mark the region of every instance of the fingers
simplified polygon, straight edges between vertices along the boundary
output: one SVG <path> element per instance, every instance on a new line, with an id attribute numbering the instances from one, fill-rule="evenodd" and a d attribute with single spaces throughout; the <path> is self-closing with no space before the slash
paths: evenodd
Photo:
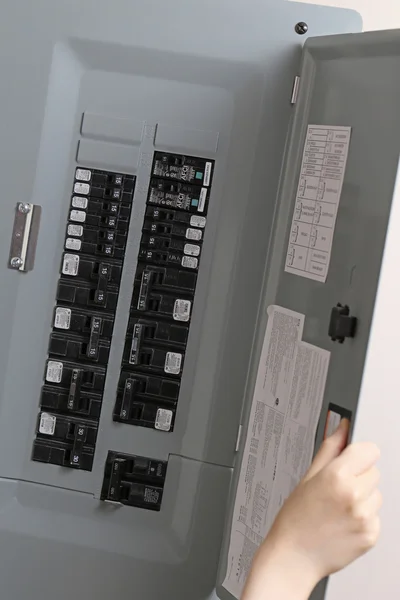
<path id="1" fill-rule="evenodd" d="M 363 474 L 357 477 L 356 481 L 357 491 L 357 495 L 360 500 L 365 500 L 369 498 L 377 488 L 380 480 L 380 473 L 377 467 L 373 465 L 373 467 Z"/>
<path id="2" fill-rule="evenodd" d="M 315 458 L 306 477 L 307 480 L 313 477 L 335 459 L 341 454 L 346 446 L 349 434 L 349 422 L 347 419 L 343 419 L 335 433 L 325 440 Z"/>
<path id="3" fill-rule="evenodd" d="M 347 447 L 335 461 L 335 467 L 344 473 L 349 475 L 358 476 L 363 474 L 370 470 L 373 467 L 380 457 L 380 450 L 374 443 L 358 443 Z"/>
<path id="4" fill-rule="evenodd" d="M 379 535 L 380 527 L 380 520 L 378 514 L 382 506 L 383 500 L 382 495 L 379 490 L 375 490 L 368 499 L 358 505 L 354 512 L 355 524 L 356 530 L 360 530 L 377 537 Z"/>

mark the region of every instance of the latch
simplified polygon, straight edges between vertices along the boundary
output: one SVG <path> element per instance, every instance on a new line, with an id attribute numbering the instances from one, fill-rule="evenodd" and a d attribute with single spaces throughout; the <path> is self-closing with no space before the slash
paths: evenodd
<path id="1" fill-rule="evenodd" d="M 33 269 L 40 221 L 41 207 L 32 203 L 17 203 L 9 255 L 8 268 L 25 272 Z"/>
<path id="2" fill-rule="evenodd" d="M 357 318 L 350 316 L 350 308 L 346 305 L 342 306 L 339 302 L 336 307 L 332 308 L 328 334 L 333 342 L 337 341 L 342 344 L 346 338 L 353 338 L 355 335 L 357 324 Z"/>

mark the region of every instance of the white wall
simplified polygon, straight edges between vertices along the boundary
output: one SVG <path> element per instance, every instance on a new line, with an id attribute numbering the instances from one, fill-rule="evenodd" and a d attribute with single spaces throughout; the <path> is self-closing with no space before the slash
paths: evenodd
<path id="1" fill-rule="evenodd" d="M 357 10 L 362 16 L 364 23 L 364 30 L 391 29 L 400 28 L 400 0 L 301 0 L 304 2 L 308 2 L 313 4 L 333 6 Z"/>

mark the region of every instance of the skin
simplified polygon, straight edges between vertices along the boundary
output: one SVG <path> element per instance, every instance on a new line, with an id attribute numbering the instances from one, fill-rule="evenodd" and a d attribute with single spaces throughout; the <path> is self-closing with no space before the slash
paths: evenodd
<path id="1" fill-rule="evenodd" d="M 284 505 L 267 537 L 256 555 L 241 600 L 307 600 L 313 589 L 321 579 L 342 569 L 375 546 L 380 532 L 379 510 L 383 501 L 379 488 L 379 471 L 376 465 L 380 455 L 379 449 L 372 443 L 358 443 L 346 447 L 349 433 L 349 423 L 344 419 L 338 430 L 325 441 L 306 476 Z"/>

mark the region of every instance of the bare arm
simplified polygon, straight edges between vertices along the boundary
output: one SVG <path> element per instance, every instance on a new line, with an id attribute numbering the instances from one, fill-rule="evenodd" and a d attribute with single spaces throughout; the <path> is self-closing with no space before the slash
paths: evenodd
<path id="1" fill-rule="evenodd" d="M 379 457 L 379 451 L 374 444 L 355 444 L 345 448 L 348 435 L 348 423 L 344 420 L 337 432 L 325 442 L 305 478 L 284 505 L 265 541 L 256 556 L 241 600 L 307 600 L 316 584 L 325 577 L 345 567 L 374 546 L 379 536 L 380 526 L 378 514 L 382 501 L 378 488 L 379 472 L 375 464 Z"/>

